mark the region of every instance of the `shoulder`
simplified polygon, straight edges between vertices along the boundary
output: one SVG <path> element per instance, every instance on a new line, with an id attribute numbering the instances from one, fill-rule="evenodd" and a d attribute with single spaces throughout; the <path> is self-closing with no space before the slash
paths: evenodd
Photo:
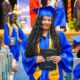
<path id="1" fill-rule="evenodd" d="M 61 31 L 57 31 L 61 41 L 64 42 L 65 40 L 68 41 L 65 34 L 63 34 L 65 33 Z"/>
<path id="2" fill-rule="evenodd" d="M 58 36 L 65 36 L 64 32 L 60 31 L 58 31 L 56 32 L 60 35 Z"/>

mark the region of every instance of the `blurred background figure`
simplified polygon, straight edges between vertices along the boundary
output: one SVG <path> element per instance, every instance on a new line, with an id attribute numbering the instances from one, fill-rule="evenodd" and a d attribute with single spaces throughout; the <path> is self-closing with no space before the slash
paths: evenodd
<path id="1" fill-rule="evenodd" d="M 80 58 L 80 35 L 75 35 L 77 36 L 72 36 L 73 42 L 73 46 L 74 52 L 75 54 L 73 55 L 77 55 L 74 57 Z"/>
<path id="2" fill-rule="evenodd" d="M 65 31 L 66 27 L 66 15 L 64 5 L 63 0 L 57 0 L 56 5 L 56 12 L 54 21 L 54 25 L 56 29 L 59 29 L 60 27 L 60 30 Z"/>
<path id="3" fill-rule="evenodd" d="M 7 22 L 4 26 L 4 44 L 8 46 L 10 50 L 10 52 L 11 52 L 13 57 L 12 64 L 12 69 L 14 72 L 13 80 L 28 80 L 28 77 L 23 68 L 21 57 L 21 49 L 20 48 L 22 40 L 25 38 L 25 35 L 19 26 L 16 22 L 17 18 L 16 14 L 12 13 L 8 14 L 9 21 L 8 22 L 8 24 Z"/>
<path id="4" fill-rule="evenodd" d="M 72 36 L 72 39 L 73 39 L 73 47 L 75 50 L 74 50 L 74 62 L 77 57 L 77 59 L 80 58 L 80 35 Z M 80 61 L 78 60 L 78 62 L 76 62 L 76 65 L 75 62 L 74 63 L 75 65 L 73 66 L 73 80 L 79 80 L 80 77 Z M 75 67 L 74 66 L 75 66 Z"/>
<path id="5" fill-rule="evenodd" d="M 0 0 L 0 29 L 3 29 L 3 21 L 2 18 L 3 20 L 2 11 L 2 2 L 4 1 Z"/>
<path id="6" fill-rule="evenodd" d="M 75 10 L 74 15 L 75 13 L 74 17 L 76 18 L 76 30 L 79 31 L 80 31 L 80 0 L 75 0 L 74 4 Z"/>
<path id="7" fill-rule="evenodd" d="M 8 23 L 8 13 L 11 12 L 12 12 L 12 7 L 9 1 L 10 0 L 5 0 L 2 2 L 2 6 L 3 18 L 3 23 L 4 25 L 7 21 Z"/>
<path id="8" fill-rule="evenodd" d="M 73 71 L 74 78 L 72 79 L 75 80 L 79 80 L 80 78 L 80 63 L 78 64 L 77 65 Z"/>

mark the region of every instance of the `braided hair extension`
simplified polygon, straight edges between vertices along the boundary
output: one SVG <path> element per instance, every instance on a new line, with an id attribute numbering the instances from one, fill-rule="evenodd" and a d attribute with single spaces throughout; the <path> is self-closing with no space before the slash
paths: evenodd
<path id="1" fill-rule="evenodd" d="M 26 54 L 25 52 L 26 57 L 31 57 L 37 54 L 37 51 L 36 51 L 38 43 L 39 43 L 41 36 L 42 38 L 42 32 L 43 34 L 42 30 L 43 32 L 42 27 L 42 21 L 43 17 L 38 17 L 36 23 L 35 23 L 31 33 L 28 39 L 28 42 L 26 48 Z M 50 29 L 50 34 L 53 41 L 54 48 L 58 50 L 60 50 L 60 41 L 58 40 L 60 40 L 58 35 L 57 32 L 56 32 L 54 27 L 53 24 L 54 21 L 52 19 L 52 23 Z"/>

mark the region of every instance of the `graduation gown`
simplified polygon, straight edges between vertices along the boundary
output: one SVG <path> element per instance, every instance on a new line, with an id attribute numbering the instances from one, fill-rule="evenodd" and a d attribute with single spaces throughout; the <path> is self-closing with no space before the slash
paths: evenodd
<path id="1" fill-rule="evenodd" d="M 72 50 L 71 46 L 65 36 L 63 32 L 60 31 L 58 32 L 59 34 L 61 45 L 61 47 L 62 51 L 60 57 L 61 57 L 61 61 L 58 63 L 59 77 L 60 75 L 59 80 L 63 80 L 63 75 L 62 70 L 63 70 L 69 73 L 70 72 L 72 71 L 72 65 L 71 67 L 73 60 Z M 26 72 L 29 76 L 30 80 L 35 80 L 33 76 L 34 73 L 37 67 L 36 61 L 37 57 L 38 56 L 34 56 L 30 58 L 26 58 L 24 52 L 25 54 L 25 50 L 26 46 L 25 44 L 27 44 L 27 42 L 28 38 L 24 39 L 26 40 L 23 40 L 22 44 L 23 50 L 22 51 L 23 55 L 22 60 L 24 68 Z M 44 40 L 43 36 L 40 41 L 40 48 L 44 49 L 48 49 L 49 47 L 49 35 L 47 34 Z M 41 76 L 40 76 L 38 80 L 49 80 L 48 75 L 48 73 L 51 71 L 49 70 L 42 70 Z"/>
<path id="2" fill-rule="evenodd" d="M 73 80 L 78 80 L 80 77 L 80 63 L 74 68 L 73 73 L 74 77 Z"/>
<path id="3" fill-rule="evenodd" d="M 18 38 L 23 39 L 25 36 L 20 27 L 18 25 L 18 33 L 17 33 L 15 28 L 13 27 L 11 36 L 9 33 L 9 29 L 8 24 L 5 24 L 4 29 L 4 44 L 9 46 L 9 48 L 11 52 L 12 53 L 14 58 L 18 61 L 19 60 L 20 50 L 20 41 L 19 43 Z M 10 39 L 12 36 L 15 40 L 15 44 L 14 45 L 10 45 L 11 41 Z"/>
<path id="4" fill-rule="evenodd" d="M 62 1 L 63 0 L 58 0 L 58 8 L 57 6 L 56 11 L 54 19 L 54 24 L 55 28 L 56 26 L 60 26 L 65 27 L 66 25 L 66 15 L 64 5 Z"/>

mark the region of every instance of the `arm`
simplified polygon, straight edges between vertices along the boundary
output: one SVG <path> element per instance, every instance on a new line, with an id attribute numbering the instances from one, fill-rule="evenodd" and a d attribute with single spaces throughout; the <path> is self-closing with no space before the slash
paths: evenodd
<path id="1" fill-rule="evenodd" d="M 18 29 L 19 37 L 18 41 L 21 42 L 22 42 L 22 41 L 26 36 L 23 32 L 21 28 L 18 26 Z"/>
<path id="2" fill-rule="evenodd" d="M 23 66 L 25 70 L 28 75 L 32 75 L 34 72 L 36 67 L 35 63 L 36 65 L 36 58 L 38 57 L 35 56 L 31 58 L 26 58 L 25 53 L 25 51 L 27 43 L 28 37 L 27 37 L 22 41 L 21 46 L 22 59 Z M 34 65 L 34 69 L 33 67 Z"/>
<path id="3" fill-rule="evenodd" d="M 63 32 L 59 32 L 60 37 L 61 47 L 62 51 L 60 56 L 61 58 L 61 59 L 60 63 L 63 69 L 67 72 L 71 72 L 72 68 L 73 59 L 72 48 L 67 39 Z"/>
<path id="4" fill-rule="evenodd" d="M 9 34 L 8 25 L 9 24 L 5 24 L 4 27 L 4 44 L 9 45 L 11 43 Z"/>

